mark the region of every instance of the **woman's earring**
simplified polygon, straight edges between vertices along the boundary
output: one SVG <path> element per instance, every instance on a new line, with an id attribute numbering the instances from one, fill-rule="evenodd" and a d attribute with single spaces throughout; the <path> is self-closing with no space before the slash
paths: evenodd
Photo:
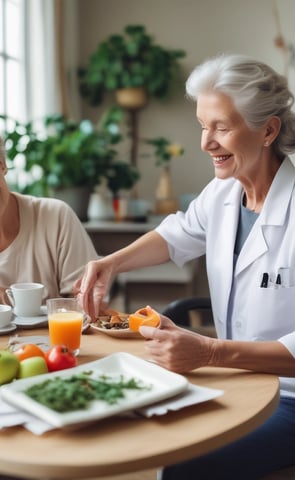
<path id="1" fill-rule="evenodd" d="M 269 142 L 267 140 L 264 144 L 265 147 L 268 147 L 269 146 Z"/>

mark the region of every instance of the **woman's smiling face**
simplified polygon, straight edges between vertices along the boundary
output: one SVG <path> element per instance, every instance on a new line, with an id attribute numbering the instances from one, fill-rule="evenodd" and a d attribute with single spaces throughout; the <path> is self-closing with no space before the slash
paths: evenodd
<path id="1" fill-rule="evenodd" d="M 223 179 L 234 177 L 240 180 L 251 178 L 256 175 L 259 170 L 260 161 L 262 158 L 266 133 L 266 126 L 256 131 L 250 130 L 243 118 L 236 109 L 231 99 L 227 95 L 216 92 L 207 92 L 200 95 L 197 102 L 197 118 L 202 128 L 201 145 L 202 150 L 206 152 L 211 156 L 215 170 L 215 175 L 219 178 Z"/>

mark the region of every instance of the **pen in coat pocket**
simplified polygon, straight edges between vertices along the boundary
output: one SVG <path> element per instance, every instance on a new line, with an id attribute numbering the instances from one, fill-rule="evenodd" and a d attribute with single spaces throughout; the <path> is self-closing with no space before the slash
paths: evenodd
<path id="1" fill-rule="evenodd" d="M 264 274 L 263 272 L 262 280 L 260 286 L 262 288 L 267 288 L 268 286 L 269 275 L 266 271 Z"/>

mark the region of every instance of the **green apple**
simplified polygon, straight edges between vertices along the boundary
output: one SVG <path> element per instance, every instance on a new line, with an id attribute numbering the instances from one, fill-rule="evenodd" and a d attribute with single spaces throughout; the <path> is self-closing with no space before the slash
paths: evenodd
<path id="1" fill-rule="evenodd" d="M 13 353 L 8 350 L 0 350 L 0 385 L 11 382 L 17 375 L 20 363 L 18 359 Z"/>
<path id="2" fill-rule="evenodd" d="M 46 373 L 48 372 L 48 368 L 45 360 L 43 357 L 39 357 L 35 356 L 37 357 L 30 357 L 20 361 L 18 373 L 17 378 L 21 379 Z"/>

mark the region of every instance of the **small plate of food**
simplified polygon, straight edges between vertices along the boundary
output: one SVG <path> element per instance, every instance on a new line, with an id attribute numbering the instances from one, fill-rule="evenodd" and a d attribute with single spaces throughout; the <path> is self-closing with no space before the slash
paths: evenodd
<path id="1" fill-rule="evenodd" d="M 122 313 L 118 312 L 113 312 L 106 315 L 99 316 L 96 321 L 90 324 L 90 328 L 111 336 L 121 338 L 143 338 L 139 332 L 135 332 L 129 329 L 129 314 Z"/>
<path id="2" fill-rule="evenodd" d="M 147 306 L 138 310 L 132 314 L 128 314 L 114 311 L 109 311 L 108 314 L 102 315 L 94 322 L 90 324 L 91 328 L 114 337 L 125 338 L 143 338 L 138 330 L 140 325 L 147 325 L 156 327 L 159 326 L 160 321 L 160 317 L 158 313 L 150 307 Z"/>

